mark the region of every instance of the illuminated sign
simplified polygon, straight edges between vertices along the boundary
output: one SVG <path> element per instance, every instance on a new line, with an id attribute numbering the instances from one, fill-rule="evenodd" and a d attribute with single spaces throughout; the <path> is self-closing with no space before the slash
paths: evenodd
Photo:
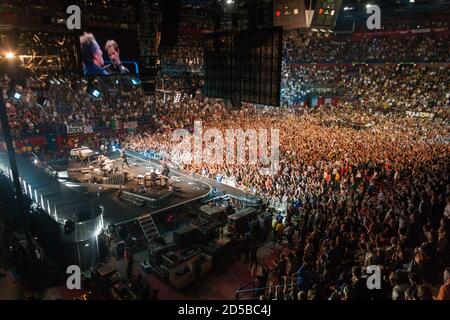
<path id="1" fill-rule="evenodd" d="M 278 27 L 282 27 L 287 29 L 291 29 L 306 28 L 305 4 L 305 0 L 274 0 L 274 11 L 275 15 L 274 20 L 274 26 Z"/>

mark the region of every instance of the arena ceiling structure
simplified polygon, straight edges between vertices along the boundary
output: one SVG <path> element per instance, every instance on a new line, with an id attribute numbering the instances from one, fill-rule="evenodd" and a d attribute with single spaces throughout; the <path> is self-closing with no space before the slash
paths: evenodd
<path id="1" fill-rule="evenodd" d="M 450 0 L 343 0 L 338 15 L 338 20 L 336 26 L 336 31 L 349 31 L 353 27 L 353 23 L 363 23 L 368 16 L 366 11 L 367 5 L 376 5 L 380 7 L 382 12 L 382 19 L 400 17 L 404 18 L 409 16 L 412 19 L 428 19 L 433 14 L 440 11 L 440 14 L 450 14 Z M 227 25 L 226 19 L 246 20 L 248 8 L 255 5 L 259 10 L 267 6 L 267 0 L 181 0 L 182 6 L 186 6 L 210 8 L 219 8 L 222 12 L 222 26 Z M 314 10 L 319 1 L 317 0 L 304 0 L 304 5 L 306 9 Z M 245 23 L 239 23 L 239 21 L 234 21 L 234 26 L 239 25 L 245 25 Z M 275 12 L 267 12 L 268 16 L 272 17 Z M 273 1 L 275 4 L 278 0 Z M 269 11 L 273 11 L 272 7 Z"/>

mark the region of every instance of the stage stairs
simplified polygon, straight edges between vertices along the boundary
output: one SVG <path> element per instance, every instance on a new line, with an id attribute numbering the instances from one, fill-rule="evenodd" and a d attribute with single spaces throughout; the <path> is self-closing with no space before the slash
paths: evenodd
<path id="1" fill-rule="evenodd" d="M 160 234 L 157 228 L 151 215 L 152 214 L 148 214 L 138 217 L 138 221 L 148 242 L 160 236 Z"/>

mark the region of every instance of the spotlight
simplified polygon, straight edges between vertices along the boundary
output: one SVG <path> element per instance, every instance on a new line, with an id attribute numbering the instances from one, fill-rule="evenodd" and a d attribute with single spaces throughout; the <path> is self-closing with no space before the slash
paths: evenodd
<path id="1" fill-rule="evenodd" d="M 138 79 L 134 77 L 132 77 L 131 76 L 130 81 L 133 86 L 139 86 L 141 83 L 142 82 Z"/>
<path id="2" fill-rule="evenodd" d="M 17 92 L 15 92 L 13 96 L 14 99 L 16 100 L 20 100 L 22 95 L 21 93 Z"/>
<path id="3" fill-rule="evenodd" d="M 12 60 L 14 57 L 15 56 L 13 52 L 9 52 L 6 54 L 6 58 L 9 60 Z"/>
<path id="4" fill-rule="evenodd" d="M 13 88 L 8 89 L 8 94 L 9 98 L 13 100 L 18 101 L 21 99 L 22 95 L 22 93 L 18 91 L 13 87 Z"/>
<path id="5" fill-rule="evenodd" d="M 87 93 L 93 97 L 96 98 L 100 98 L 102 94 L 100 90 L 98 88 L 91 85 L 89 85 L 87 89 Z"/>
<path id="6" fill-rule="evenodd" d="M 97 98 L 102 94 L 96 89 L 94 89 L 92 92 L 92 96 Z"/>

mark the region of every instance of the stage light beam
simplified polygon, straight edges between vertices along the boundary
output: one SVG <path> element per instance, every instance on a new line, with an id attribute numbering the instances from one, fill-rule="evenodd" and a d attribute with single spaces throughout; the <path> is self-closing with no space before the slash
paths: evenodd
<path id="1" fill-rule="evenodd" d="M 12 60 L 15 56 L 13 52 L 8 52 L 6 53 L 6 57 L 8 60 Z"/>

